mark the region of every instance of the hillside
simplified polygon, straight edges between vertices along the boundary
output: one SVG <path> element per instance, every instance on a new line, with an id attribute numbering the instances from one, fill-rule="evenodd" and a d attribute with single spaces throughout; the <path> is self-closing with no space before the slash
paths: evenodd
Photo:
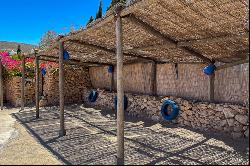
<path id="1" fill-rule="evenodd" d="M 25 53 L 30 53 L 33 48 L 38 47 L 35 45 L 26 44 L 22 43 L 12 42 L 0 41 L 0 50 L 8 51 L 12 51 L 12 50 L 16 51 L 17 49 L 18 44 L 20 44 L 22 52 Z"/>

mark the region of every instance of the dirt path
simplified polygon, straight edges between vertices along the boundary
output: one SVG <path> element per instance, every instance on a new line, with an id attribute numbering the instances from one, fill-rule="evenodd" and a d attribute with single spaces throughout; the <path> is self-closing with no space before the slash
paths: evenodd
<path id="1" fill-rule="evenodd" d="M 63 163 L 58 160 L 55 156 L 40 144 L 26 131 L 26 129 L 17 122 L 15 120 L 11 115 L 13 113 L 17 112 L 18 110 L 11 109 L 11 110 L 0 111 L 0 165 L 56 165 L 62 165 Z"/>

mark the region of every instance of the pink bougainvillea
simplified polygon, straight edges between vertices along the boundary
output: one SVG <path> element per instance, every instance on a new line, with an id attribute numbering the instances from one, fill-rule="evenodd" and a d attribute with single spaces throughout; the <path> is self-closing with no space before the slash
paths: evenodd
<path id="1" fill-rule="evenodd" d="M 4 52 L 0 52 L 0 57 L 3 65 L 6 69 L 7 70 L 9 71 L 15 69 L 19 67 L 21 63 L 21 61 L 12 59 L 10 55 L 9 57 L 9 53 Z"/>
<path id="2" fill-rule="evenodd" d="M 9 53 L 5 52 L 0 52 L 0 57 L 1 61 L 7 72 L 9 76 L 21 76 L 22 67 L 22 63 L 20 55 L 14 55 L 10 56 Z M 33 78 L 35 73 L 35 67 L 36 67 L 35 63 L 34 58 L 26 58 L 25 61 L 25 63 L 26 77 L 31 78 Z M 42 62 L 39 67 L 40 69 L 47 68 L 51 68 L 57 70 L 59 67 L 57 63 L 53 62 Z"/>

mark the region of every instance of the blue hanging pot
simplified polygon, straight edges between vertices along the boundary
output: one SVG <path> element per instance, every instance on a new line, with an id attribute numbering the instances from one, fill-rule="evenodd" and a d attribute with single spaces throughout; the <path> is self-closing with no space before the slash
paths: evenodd
<path id="1" fill-rule="evenodd" d="M 108 73 L 113 73 L 114 72 L 114 68 L 111 64 L 108 68 Z"/>
<path id="2" fill-rule="evenodd" d="M 63 54 L 63 58 L 64 60 L 68 60 L 70 57 L 68 52 L 66 51 L 68 50 L 64 50 Z"/>
<path id="3" fill-rule="evenodd" d="M 41 71 L 43 76 L 45 76 L 47 71 L 46 71 L 45 67 L 44 69 L 43 67 Z"/>
<path id="4" fill-rule="evenodd" d="M 212 75 L 214 72 L 216 68 L 217 67 L 213 64 L 210 64 L 204 68 L 203 71 L 206 75 Z"/>

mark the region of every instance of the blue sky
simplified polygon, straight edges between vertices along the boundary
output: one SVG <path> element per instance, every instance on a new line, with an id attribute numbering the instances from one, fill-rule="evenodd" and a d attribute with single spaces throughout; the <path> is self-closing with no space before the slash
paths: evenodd
<path id="1" fill-rule="evenodd" d="M 25 43 L 32 44 L 38 44 L 42 36 L 45 32 L 49 30 L 53 30 L 59 33 L 66 33 L 70 31 L 70 27 L 75 26 L 73 27 L 79 28 L 80 25 L 85 26 L 91 15 L 95 16 L 99 6 L 100 0 L 0 0 L 0 41 L 12 41 Z M 111 0 L 103 0 L 103 12 L 105 12 Z"/>

